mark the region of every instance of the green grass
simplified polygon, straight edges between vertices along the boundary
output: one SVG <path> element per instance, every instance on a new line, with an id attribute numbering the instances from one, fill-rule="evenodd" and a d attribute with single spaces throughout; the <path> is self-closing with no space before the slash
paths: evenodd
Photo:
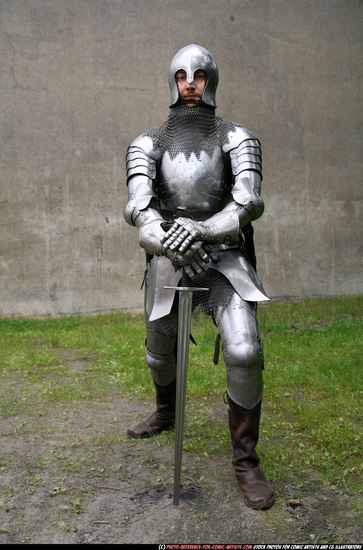
<path id="1" fill-rule="evenodd" d="M 343 297 L 328 299 L 308 299 L 296 302 L 270 303 L 259 308 L 259 324 L 264 343 L 265 365 L 265 389 L 259 451 L 267 475 L 276 483 L 285 483 L 297 478 L 305 482 L 325 483 L 351 494 L 360 492 L 361 420 L 361 387 L 362 327 L 361 323 L 362 297 Z M 0 319 L 0 415 L 7 416 L 19 414 L 44 414 L 47 408 L 64 403 L 102 399 L 118 393 L 126 397 L 142 399 L 153 395 L 153 387 L 144 359 L 144 322 L 142 315 L 112 313 L 107 315 L 65 317 L 53 319 Z M 231 453 L 226 417 L 220 418 L 212 411 L 217 398 L 221 401 L 225 388 L 226 377 L 222 354 L 218 365 L 213 364 L 214 342 L 216 330 L 211 321 L 202 317 L 192 322 L 192 332 L 198 346 L 191 345 L 188 379 L 187 433 L 184 448 L 198 457 L 220 452 Z M 173 433 L 159 435 L 160 444 L 172 445 Z"/>

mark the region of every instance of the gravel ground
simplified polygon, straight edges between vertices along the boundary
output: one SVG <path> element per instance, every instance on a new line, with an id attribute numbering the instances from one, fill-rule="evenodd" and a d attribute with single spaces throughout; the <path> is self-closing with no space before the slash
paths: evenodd
<path id="1" fill-rule="evenodd" d="M 292 479 L 285 485 L 276 487 L 277 498 L 274 507 L 267 511 L 255 511 L 245 506 L 231 467 L 231 457 L 220 454 L 198 460 L 191 453 L 183 452 L 182 498 L 178 507 L 173 506 L 172 498 L 174 453 L 172 444 L 161 443 L 158 437 L 140 441 L 131 440 L 125 436 L 126 428 L 152 410 L 152 401 L 137 403 L 112 395 L 107 402 L 93 402 L 77 406 L 70 404 L 58 406 L 41 416 L 21 415 L 0 419 L 0 544 L 33 543 L 48 544 L 65 543 L 88 544 L 141 543 L 260 544 L 303 543 L 359 543 L 362 539 L 361 520 L 357 514 L 358 496 L 351 497 L 330 487 L 318 485 L 310 480 L 297 484 Z M 223 404 L 216 404 L 215 414 L 226 415 Z"/>

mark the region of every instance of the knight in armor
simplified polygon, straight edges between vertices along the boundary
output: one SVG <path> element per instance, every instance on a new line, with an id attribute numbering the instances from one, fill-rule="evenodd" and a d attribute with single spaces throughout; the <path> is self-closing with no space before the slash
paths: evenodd
<path id="1" fill-rule="evenodd" d="M 215 115 L 215 95 L 218 82 L 218 68 L 212 55 L 202 46 L 191 44 L 178 51 L 171 62 L 169 73 L 171 96 L 169 117 L 162 125 L 151 129 L 134 140 L 127 151 L 127 180 L 129 200 L 124 211 L 126 221 L 139 229 L 139 241 L 146 253 L 147 267 L 145 281 L 146 360 L 156 389 L 156 410 L 151 416 L 127 432 L 130 437 L 143 438 L 173 427 L 175 422 L 177 307 L 176 292 L 163 287 L 178 285 L 209 288 L 208 292 L 193 292 L 193 310 L 200 310 L 211 317 L 217 327 L 227 371 L 227 385 L 226 396 L 235 472 L 247 505 L 255 509 L 268 509 L 274 504 L 273 490 L 260 469 L 255 448 L 258 442 L 263 382 L 263 352 L 257 324 L 257 302 L 269 300 L 256 274 L 252 222 L 263 214 L 264 205 L 260 195 L 262 175 L 260 142 L 252 133 L 238 124 L 223 120 Z"/>

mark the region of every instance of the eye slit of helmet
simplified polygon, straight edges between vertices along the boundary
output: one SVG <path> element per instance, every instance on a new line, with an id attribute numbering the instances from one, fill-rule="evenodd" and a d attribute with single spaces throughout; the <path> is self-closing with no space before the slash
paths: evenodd
<path id="1" fill-rule="evenodd" d="M 194 80 L 201 80 L 206 81 L 207 79 L 207 74 L 204 70 L 198 69 L 197 69 L 194 74 Z M 181 82 L 186 80 L 187 76 L 186 75 L 186 71 L 182 69 L 177 71 L 175 75 L 175 79 L 177 82 Z"/>
<path id="2" fill-rule="evenodd" d="M 180 82 L 185 80 L 186 78 L 186 72 L 183 70 L 178 70 L 175 75 L 175 80 Z"/>
<path id="3" fill-rule="evenodd" d="M 194 80 L 202 80 L 206 81 L 207 79 L 207 74 L 204 70 L 198 69 L 200 70 L 196 70 L 194 74 Z"/>

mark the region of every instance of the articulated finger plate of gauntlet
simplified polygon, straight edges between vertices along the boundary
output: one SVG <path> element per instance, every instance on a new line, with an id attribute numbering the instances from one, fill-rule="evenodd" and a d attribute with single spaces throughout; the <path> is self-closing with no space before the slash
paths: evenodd
<path id="1" fill-rule="evenodd" d="M 203 227 L 200 222 L 196 222 L 187 218 L 177 218 L 170 229 L 167 232 L 163 240 L 163 245 L 165 250 L 176 251 L 182 254 L 188 250 L 197 240 L 204 240 Z"/>
<path id="2" fill-rule="evenodd" d="M 197 241 L 184 253 L 173 251 L 169 249 L 164 250 L 164 254 L 172 263 L 176 269 L 180 268 L 184 268 L 187 274 L 192 278 L 204 272 L 208 271 L 208 266 L 210 258 L 211 248 L 200 241 Z"/>

